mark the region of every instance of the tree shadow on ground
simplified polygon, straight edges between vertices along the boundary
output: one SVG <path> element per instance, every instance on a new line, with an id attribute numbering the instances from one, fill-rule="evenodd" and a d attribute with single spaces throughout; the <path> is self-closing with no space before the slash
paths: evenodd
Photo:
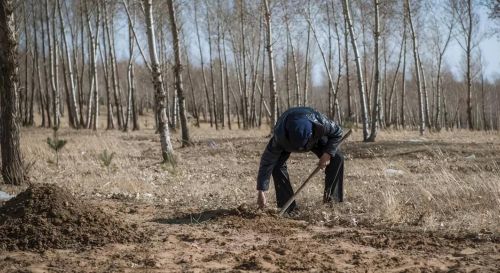
<path id="1" fill-rule="evenodd" d="M 235 215 L 239 215 L 242 214 L 235 209 L 216 209 L 214 210 L 208 210 L 197 213 L 189 213 L 171 218 L 157 218 L 152 220 L 152 222 L 163 224 L 177 225 L 194 224 L 198 224 L 219 218 Z"/>

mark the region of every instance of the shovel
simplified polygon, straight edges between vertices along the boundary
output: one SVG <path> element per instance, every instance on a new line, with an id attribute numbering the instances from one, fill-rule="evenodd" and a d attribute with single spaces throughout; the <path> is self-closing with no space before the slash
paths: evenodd
<path id="1" fill-rule="evenodd" d="M 320 166 L 317 166 L 313 171 L 301 185 L 293 195 L 285 204 L 279 213 L 279 216 L 282 216 L 291 204 L 296 198 L 297 195 L 301 192 L 311 179 L 313 177 L 318 173 L 321 168 Z M 338 145 L 339 148 L 340 146 L 345 139 L 347 139 L 352 132 L 350 129 L 341 139 Z"/>

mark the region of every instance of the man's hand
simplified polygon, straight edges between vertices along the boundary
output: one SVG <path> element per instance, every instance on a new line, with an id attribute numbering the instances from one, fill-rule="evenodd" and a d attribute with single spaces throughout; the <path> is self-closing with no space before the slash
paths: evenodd
<path id="1" fill-rule="evenodd" d="M 265 208 L 266 204 L 266 198 L 264 192 L 265 191 L 258 191 L 257 204 L 259 208 L 260 209 L 261 209 Z"/>
<path id="2" fill-rule="evenodd" d="M 328 166 L 330 162 L 331 157 L 330 154 L 326 153 L 324 153 L 320 158 L 318 164 L 318 166 L 322 169 L 326 168 L 326 166 Z"/>

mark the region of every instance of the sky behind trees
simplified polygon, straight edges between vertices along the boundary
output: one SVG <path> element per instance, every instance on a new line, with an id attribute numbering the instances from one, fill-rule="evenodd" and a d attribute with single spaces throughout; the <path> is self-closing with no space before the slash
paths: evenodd
<path id="1" fill-rule="evenodd" d="M 489 10 L 483 6 L 477 6 L 477 11 L 479 16 L 480 22 L 481 41 L 479 47 L 481 50 L 486 79 L 491 82 L 500 79 L 500 34 L 496 32 L 495 23 L 489 16 Z M 190 55 L 192 65 L 197 66 L 200 62 L 200 55 L 194 27 L 194 20 L 191 14 L 191 9 L 185 7 L 180 11 L 184 14 L 178 18 L 182 25 L 183 31 Z M 450 42 L 449 48 L 445 54 L 445 67 L 452 72 L 456 80 L 462 81 L 464 77 L 464 53 L 455 39 Z M 117 56 L 119 60 L 128 60 L 128 40 L 127 19 L 118 15 L 119 19 L 115 21 L 117 34 L 116 38 Z M 325 71 L 317 47 L 312 46 L 312 81 L 314 85 L 320 85 L 326 83 Z M 281 43 L 276 54 L 279 60 L 280 50 L 285 50 L 284 43 L 286 39 L 284 25 L 279 22 L 274 26 L 277 32 L 274 39 L 275 43 Z M 201 40 L 205 62 L 208 62 L 209 49 L 207 41 L 203 39 Z M 143 28 L 142 25 L 136 35 L 141 36 L 142 49 L 146 49 L 146 44 L 145 33 L 141 33 Z M 135 62 L 142 63 L 142 58 L 139 52 L 136 52 Z M 202 25 L 200 27 L 205 27 L 203 23 L 204 17 L 200 16 L 199 20 Z M 318 34 L 321 36 L 326 36 L 325 29 Z M 183 4 L 188 6 L 191 1 L 184 1 Z M 165 16 L 167 16 L 167 10 L 164 10 Z M 203 31 L 201 35 L 206 36 Z M 324 45 L 327 43 L 325 38 Z M 283 63 L 282 59 L 279 64 Z M 337 22 L 341 24 L 344 22 Z"/>

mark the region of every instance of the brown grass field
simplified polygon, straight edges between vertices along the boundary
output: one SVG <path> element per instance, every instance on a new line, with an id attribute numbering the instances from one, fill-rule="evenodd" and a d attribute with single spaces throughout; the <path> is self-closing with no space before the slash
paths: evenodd
<path id="1" fill-rule="evenodd" d="M 42 251 L 0 250 L 0 272 L 500 272 L 500 137 L 498 133 L 460 131 L 433 133 L 420 137 L 416 131 L 382 131 L 375 143 L 361 143 L 361 131 L 356 131 L 342 148 L 346 156 L 345 203 L 322 205 L 323 175 L 319 174 L 297 198 L 302 212 L 292 217 L 281 218 L 275 215 L 273 185 L 267 195 L 269 211 L 256 211 L 255 179 L 261 154 L 267 142 L 268 129 L 247 131 L 210 129 L 204 123 L 201 129 L 191 127 L 195 147 L 180 148 L 179 133 L 172 135 L 179 163 L 175 168 L 160 163 L 159 139 L 150 125 L 138 132 L 100 131 L 60 129 L 59 136 L 69 141 L 61 151 L 59 166 L 54 163 L 55 157 L 45 142 L 53 131 L 39 128 L 22 130 L 22 149 L 26 161 L 33 164 L 29 174 L 32 183 L 53 183 L 68 189 L 76 199 L 86 200 L 128 223 L 135 224 L 149 239 L 141 243 L 108 244 L 90 248 L 47 249 Z M 292 154 L 289 163 L 289 171 L 295 187 L 314 169 L 317 159 L 311 154 Z M 110 167 L 104 167 L 98 156 L 105 150 L 116 153 Z M 0 185 L 0 189 L 12 194 L 21 192 L 26 188 Z"/>

